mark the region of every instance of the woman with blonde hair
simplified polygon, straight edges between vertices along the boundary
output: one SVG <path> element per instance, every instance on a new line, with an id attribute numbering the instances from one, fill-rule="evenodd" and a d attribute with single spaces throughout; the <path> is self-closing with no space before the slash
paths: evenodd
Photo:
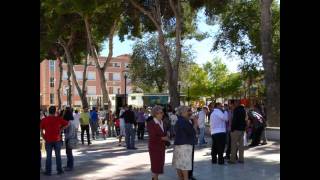
<path id="1" fill-rule="evenodd" d="M 153 119 L 154 120 L 151 120 L 147 123 L 147 127 L 149 136 L 149 140 L 148 145 L 151 164 L 152 180 L 158 180 L 158 175 L 163 173 L 164 164 L 165 160 L 165 142 L 170 140 L 165 132 L 162 120 L 163 116 L 163 111 L 161 106 L 154 106 L 151 112 Z"/>
<path id="2" fill-rule="evenodd" d="M 176 137 L 175 135 L 173 156 L 172 165 L 177 169 L 177 173 L 180 180 L 187 180 L 189 179 L 188 175 L 188 171 L 192 170 L 192 155 L 193 145 L 195 145 L 196 141 L 196 133 L 194 128 L 190 119 L 191 114 L 190 111 L 191 111 L 189 107 L 185 106 L 180 106 L 177 111 L 178 119 L 174 127 L 175 129 Z"/>

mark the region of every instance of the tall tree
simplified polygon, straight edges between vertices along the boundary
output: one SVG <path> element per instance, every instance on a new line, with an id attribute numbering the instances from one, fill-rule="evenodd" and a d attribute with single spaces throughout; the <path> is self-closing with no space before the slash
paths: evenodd
<path id="1" fill-rule="evenodd" d="M 159 45 L 156 34 L 153 33 L 146 36 L 141 40 L 138 40 L 133 47 L 133 53 L 131 57 L 132 61 L 129 73 L 134 84 L 144 90 L 144 92 L 153 92 L 157 86 L 158 93 L 168 89 L 167 80 L 165 76 L 166 72 L 164 62 L 162 58 L 161 53 L 159 49 Z M 180 68 L 185 68 L 192 60 L 193 56 L 191 48 L 188 46 L 184 46 L 182 49 Z M 175 57 L 175 43 L 174 39 L 168 38 L 169 48 L 170 57 Z"/>
<path id="2" fill-rule="evenodd" d="M 204 69 L 208 74 L 210 82 L 211 83 L 209 87 L 210 91 L 211 99 L 213 99 L 213 101 L 216 101 L 216 99 L 221 97 L 223 96 L 224 86 L 223 82 L 227 79 L 228 71 L 227 67 L 222 61 L 220 58 L 214 58 L 212 62 L 208 62 L 204 64 Z"/>
<path id="3" fill-rule="evenodd" d="M 121 10 L 122 5 L 122 1 L 112 0 L 105 1 L 95 0 L 65 0 L 64 3 L 64 7 L 68 13 L 74 13 L 79 15 L 84 23 L 85 26 L 83 28 L 85 29 L 86 35 L 90 50 L 90 53 L 95 63 L 98 73 L 102 90 L 103 98 L 103 104 L 109 104 L 108 108 L 111 108 L 111 103 L 108 92 L 106 80 L 104 74 L 108 65 L 112 59 L 113 51 L 113 37 L 119 23 L 122 11 Z M 101 48 L 101 43 L 107 38 L 109 41 L 109 53 L 106 61 L 101 67 L 99 60 L 99 55 L 98 53 Z"/>
<path id="4" fill-rule="evenodd" d="M 271 10 L 272 0 L 261 0 L 261 30 L 260 34 L 261 36 L 261 47 L 263 63 L 265 71 L 265 78 L 267 86 L 267 99 L 266 103 L 267 107 L 267 115 L 269 122 L 269 126 L 280 126 L 280 83 L 279 74 L 280 68 L 279 61 L 275 59 L 273 54 L 272 39 L 272 21 Z"/>
<path id="5" fill-rule="evenodd" d="M 246 0 L 236 1 L 202 0 L 204 1 L 194 2 L 194 7 L 205 7 L 207 17 L 209 17 L 208 22 L 213 23 L 219 23 L 221 31 L 216 35 L 213 50 L 222 49 L 228 53 L 235 53 L 239 55 L 244 59 L 253 58 L 258 61 L 262 60 L 264 69 L 267 95 L 267 101 L 266 106 L 268 119 L 271 126 L 279 126 L 280 120 L 280 39 L 280 7 L 278 2 L 270 0 Z"/>
<path id="6" fill-rule="evenodd" d="M 144 31 L 150 31 L 148 32 L 156 31 L 158 34 L 158 39 L 159 47 L 164 64 L 166 68 L 166 77 L 168 84 L 169 93 L 170 97 L 170 103 L 172 107 L 177 107 L 180 103 L 178 90 L 179 70 L 179 66 L 181 59 L 182 51 L 181 53 L 182 44 L 181 42 L 183 37 L 187 36 L 194 29 L 190 28 L 193 27 L 192 20 L 195 14 L 190 13 L 188 18 L 191 18 L 187 21 L 187 16 L 184 16 L 185 11 L 186 13 L 188 3 L 177 0 L 151 0 L 153 1 L 145 0 L 141 1 L 131 0 L 127 0 L 130 2 L 127 9 L 130 9 L 131 6 L 135 8 L 139 13 L 135 11 L 129 11 L 128 15 L 133 15 L 133 20 L 127 22 L 131 22 L 131 27 L 136 27 L 134 33 L 138 34 L 139 28 L 139 21 L 140 19 L 143 25 L 142 27 Z M 171 58 L 170 56 L 167 39 L 169 36 L 174 37 L 175 41 L 175 57 Z"/>
<path id="7" fill-rule="evenodd" d="M 40 19 L 41 21 L 40 46 L 41 44 L 41 55 L 45 55 L 46 49 L 50 44 L 58 45 L 62 50 L 64 55 L 67 62 L 68 67 L 69 71 L 70 69 L 69 78 L 71 73 L 72 80 L 77 90 L 82 102 L 83 107 L 87 107 L 88 105 L 86 97 L 84 96 L 80 87 L 79 87 L 73 67 L 73 63 L 79 63 L 82 58 L 87 50 L 85 41 L 84 36 L 84 28 L 78 28 L 84 26 L 81 20 L 77 14 L 66 14 L 61 6 L 60 8 L 61 2 L 43 0 L 41 3 L 42 12 L 43 12 Z M 70 90 L 71 92 L 71 88 L 69 85 Z"/>

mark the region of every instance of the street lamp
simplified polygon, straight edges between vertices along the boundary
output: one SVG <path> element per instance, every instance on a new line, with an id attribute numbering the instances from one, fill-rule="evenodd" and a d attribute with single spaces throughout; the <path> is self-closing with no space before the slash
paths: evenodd
<path id="1" fill-rule="evenodd" d="M 127 79 L 128 75 L 127 77 L 127 71 L 126 70 L 122 71 L 124 72 L 124 84 L 125 82 L 124 86 L 125 90 L 124 89 L 125 93 L 124 91 L 125 95 L 125 104 L 127 104 L 127 90 L 126 92 L 127 84 Z"/>

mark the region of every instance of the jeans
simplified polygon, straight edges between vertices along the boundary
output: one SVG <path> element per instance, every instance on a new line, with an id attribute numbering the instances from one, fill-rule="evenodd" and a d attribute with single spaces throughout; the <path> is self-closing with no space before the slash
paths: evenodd
<path id="1" fill-rule="evenodd" d="M 126 137 L 125 135 L 125 140 L 127 147 L 127 149 L 131 149 L 135 147 L 135 131 L 133 127 L 133 124 L 127 123 L 125 125 L 125 131 Z"/>
<path id="2" fill-rule="evenodd" d="M 68 142 L 70 141 L 66 140 L 66 149 L 67 163 L 67 167 L 71 169 L 73 169 L 74 162 L 74 158 L 72 153 L 72 149 L 70 147 L 69 149 Z"/>
<path id="3" fill-rule="evenodd" d="M 98 122 L 96 121 L 91 121 L 90 123 L 92 134 L 92 138 L 94 139 L 99 135 L 98 132 Z"/>
<path id="4" fill-rule="evenodd" d="M 199 145 L 202 145 L 206 143 L 205 140 L 205 127 L 201 128 L 200 127 L 199 141 Z"/>
<path id="5" fill-rule="evenodd" d="M 143 139 L 144 138 L 145 124 L 144 122 L 138 122 L 138 128 L 137 133 L 138 139 Z"/>
<path id="6" fill-rule="evenodd" d="M 87 141 L 89 145 L 90 143 L 90 136 L 89 129 L 89 125 L 81 125 L 81 140 L 83 145 L 84 143 L 84 133 L 86 130 L 87 137 Z"/>
<path id="7" fill-rule="evenodd" d="M 226 137 L 226 133 L 215 133 L 217 134 L 213 134 L 212 137 L 213 140 L 211 153 L 212 157 L 212 160 L 215 161 L 217 160 L 217 154 L 218 156 L 218 163 L 220 164 L 224 164 L 224 159 L 223 155 L 225 147 Z"/>
<path id="8" fill-rule="evenodd" d="M 59 142 L 52 142 L 48 143 L 48 142 L 45 143 L 45 147 L 47 155 L 46 162 L 46 166 L 45 168 L 47 173 L 51 173 L 52 159 L 52 151 L 54 148 L 56 159 L 56 164 L 57 170 L 58 172 L 62 172 L 61 156 L 61 141 L 57 141 Z"/>

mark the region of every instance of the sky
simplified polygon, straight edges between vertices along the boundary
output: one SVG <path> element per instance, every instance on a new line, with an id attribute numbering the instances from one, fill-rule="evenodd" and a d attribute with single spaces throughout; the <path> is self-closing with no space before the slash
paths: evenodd
<path id="1" fill-rule="evenodd" d="M 227 66 L 230 72 L 238 72 L 238 65 L 242 60 L 238 57 L 230 57 L 226 55 L 221 51 L 215 52 L 211 52 L 212 46 L 213 48 L 214 37 L 212 37 L 220 28 L 216 25 L 212 26 L 206 24 L 205 19 L 204 10 L 200 10 L 198 14 L 198 30 L 202 32 L 207 32 L 212 36 L 200 41 L 194 40 L 194 39 L 185 41 L 185 45 L 191 45 L 194 52 L 194 58 L 195 56 L 194 62 L 200 65 L 204 64 L 208 61 L 210 61 L 216 57 L 220 57 Z M 133 45 L 134 45 L 135 41 L 130 40 L 126 39 L 124 42 L 120 42 L 118 36 L 115 36 L 113 40 L 114 42 L 113 57 L 118 56 L 122 54 L 131 54 Z M 102 52 L 100 52 L 100 56 L 107 56 L 108 54 L 107 42 L 104 43 Z"/>

